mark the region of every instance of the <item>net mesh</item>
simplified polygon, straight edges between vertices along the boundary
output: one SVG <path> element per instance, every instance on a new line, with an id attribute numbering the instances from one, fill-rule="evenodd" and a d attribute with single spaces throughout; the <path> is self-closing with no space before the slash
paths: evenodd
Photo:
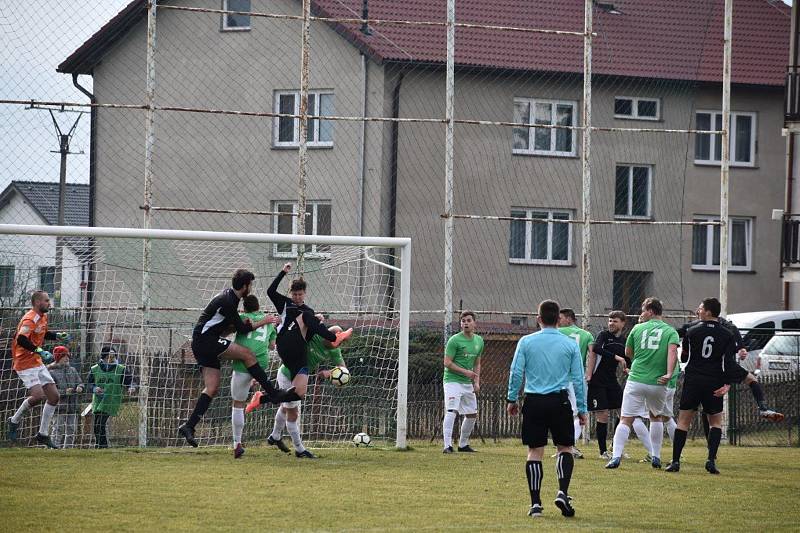
<path id="1" fill-rule="evenodd" d="M 70 332 L 71 363 L 83 384 L 88 383 L 91 366 L 97 364 L 101 348 L 110 345 L 117 350 L 120 363 L 125 366 L 126 390 L 119 413 L 109 421 L 109 438 L 114 445 L 137 445 L 145 428 L 147 445 L 162 446 L 183 445 L 176 428 L 188 417 L 203 386 L 202 376 L 191 351 L 191 330 L 206 303 L 230 284 L 231 273 L 238 268 L 248 268 L 258 277 L 254 292 L 265 312 L 274 312 L 265 289 L 282 265 L 272 256 L 274 245 L 230 242 L 152 240 L 149 311 L 145 313 L 142 298 L 142 241 L 130 239 L 83 239 L 64 244 L 64 287 L 69 276 L 76 276 L 75 294 L 51 290 L 61 303 L 49 317 L 51 330 Z M 393 254 L 385 249 L 329 245 L 320 251 L 318 259 L 307 259 L 303 276 L 309 285 L 309 305 L 327 315 L 326 324 L 354 328 L 354 337 L 343 346 L 343 356 L 353 379 L 341 388 L 311 372 L 307 398 L 301 408 L 301 428 L 307 445 L 319 447 L 348 443 L 354 434 L 366 431 L 377 444 L 394 443 L 396 426 L 399 313 L 391 289 Z M 4 363 L 0 380 L 0 413 L 5 419 L 11 416 L 26 396 L 26 389 L 11 368 L 10 345 L 32 287 L 40 287 L 40 265 L 53 263 L 57 237 L 28 237 L 4 236 L 0 241 L 0 256 L 19 258 L 13 285 L 14 301 L 4 302 L 2 321 Z M 196 432 L 202 446 L 231 443 L 230 365 L 224 363 L 220 391 Z M 67 393 L 64 387 L 59 415 L 72 416 L 78 424 L 68 436 L 54 427 L 59 445 L 91 446 L 96 443 L 92 427 L 91 391 Z M 271 431 L 276 408 L 261 408 L 246 418 L 245 442 L 263 440 Z M 30 444 L 39 428 L 40 407 L 26 413 L 19 431 L 23 442 Z M 281 360 L 272 350 L 268 374 L 274 380 Z"/>

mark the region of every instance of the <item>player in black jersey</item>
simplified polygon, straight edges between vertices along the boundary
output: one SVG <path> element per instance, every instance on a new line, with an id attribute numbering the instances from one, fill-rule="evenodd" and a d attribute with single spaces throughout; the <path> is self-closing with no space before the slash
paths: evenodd
<path id="1" fill-rule="evenodd" d="M 680 468 L 680 456 L 686 440 L 688 428 L 698 408 L 702 403 L 704 412 L 708 415 L 710 427 L 708 439 L 708 456 L 705 467 L 709 473 L 719 474 L 715 462 L 722 432 L 723 399 L 728 387 L 730 373 L 725 370 L 736 362 L 737 343 L 733 333 L 719 322 L 720 302 L 715 298 L 705 298 L 696 311 L 700 320 L 688 328 L 682 342 L 682 358 L 686 363 L 684 380 L 677 425 L 673 447 L 673 460 L 666 470 L 670 472 L 678 472 Z"/>
<path id="2" fill-rule="evenodd" d="M 277 323 L 279 319 L 273 316 L 267 316 L 262 320 L 255 323 L 242 321 L 238 313 L 240 299 L 249 294 L 255 277 L 250 271 L 239 269 L 234 272 L 232 280 L 232 288 L 228 288 L 213 298 L 205 308 L 193 330 L 191 347 L 195 358 L 202 369 L 204 388 L 188 420 L 178 428 L 178 432 L 192 447 L 197 447 L 198 443 L 194 436 L 195 427 L 207 410 L 218 391 L 220 379 L 220 359 L 241 360 L 251 375 L 257 380 L 265 392 L 265 398 L 274 403 L 297 400 L 301 398 L 292 390 L 287 391 L 275 388 L 270 382 L 265 372 L 258 364 L 252 351 L 223 337 L 231 325 L 239 333 L 248 333 L 270 323 Z"/>
<path id="3" fill-rule="evenodd" d="M 748 386 L 751 390 L 761 417 L 772 422 L 780 422 L 784 420 L 785 415 L 770 408 L 766 404 L 765 394 L 755 375 L 743 368 L 734 360 L 731 365 L 726 367 L 726 375 L 727 379 L 726 383 L 732 384 L 741 383 Z M 719 323 L 733 334 L 736 343 L 736 347 L 739 361 L 747 358 L 747 350 L 740 333 L 736 325 L 722 317 L 719 317 Z M 678 329 L 679 336 L 683 337 L 688 328 L 700 322 L 696 321 L 687 324 Z M 702 417 L 706 439 L 709 435 L 709 431 L 707 417 L 704 412 Z"/>
<path id="4" fill-rule="evenodd" d="M 277 328 L 276 347 L 279 355 L 284 364 L 296 378 L 296 392 L 302 399 L 306 392 L 308 379 L 307 356 L 307 342 L 315 334 L 330 342 L 334 348 L 350 337 L 353 332 L 352 328 L 334 334 L 325 326 L 321 323 L 314 310 L 305 304 L 307 283 L 301 278 L 293 280 L 290 287 L 290 298 L 277 292 L 281 281 L 291 269 L 291 263 L 286 263 L 268 288 L 267 293 L 281 317 L 281 321 Z"/>
<path id="5" fill-rule="evenodd" d="M 599 333 L 594 343 L 594 348 L 587 356 L 585 378 L 588 383 L 588 409 L 596 414 L 596 432 L 601 458 L 608 459 L 612 458 L 607 449 L 607 429 L 609 417 L 609 410 L 621 408 L 623 391 L 617 380 L 617 367 L 620 362 L 626 369 L 625 348 L 626 336 L 622 333 L 626 323 L 626 314 L 621 311 L 612 311 L 608 318 L 608 329 Z"/>

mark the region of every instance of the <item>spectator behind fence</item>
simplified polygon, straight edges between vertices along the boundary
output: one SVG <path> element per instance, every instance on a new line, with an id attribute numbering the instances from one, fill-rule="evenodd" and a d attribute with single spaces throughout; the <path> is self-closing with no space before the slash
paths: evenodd
<path id="1" fill-rule="evenodd" d="M 110 417 L 116 416 L 119 412 L 122 400 L 123 386 L 128 386 L 128 394 L 134 394 L 136 390 L 132 383 L 131 375 L 126 373 L 126 367 L 118 362 L 116 350 L 111 346 L 104 346 L 101 350 L 101 358 L 98 364 L 91 367 L 87 383 L 87 387 L 92 391 L 93 432 L 94 432 L 96 448 L 108 448 L 107 424 Z"/>
<path id="2" fill-rule="evenodd" d="M 56 346 L 53 350 L 54 362 L 47 367 L 57 387 L 61 400 L 56 408 L 51 435 L 55 445 L 60 448 L 70 448 L 74 446 L 77 426 L 77 416 L 79 412 L 79 406 L 78 397 L 84 390 L 81 378 L 77 370 L 70 365 L 70 352 L 66 346 Z"/>

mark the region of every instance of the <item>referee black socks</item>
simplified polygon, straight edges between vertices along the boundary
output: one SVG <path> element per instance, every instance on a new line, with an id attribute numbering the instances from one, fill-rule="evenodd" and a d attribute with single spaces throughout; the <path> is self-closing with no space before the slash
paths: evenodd
<path id="1" fill-rule="evenodd" d="M 687 431 L 677 428 L 676 427 L 674 434 L 675 438 L 673 444 L 673 463 L 680 463 L 681 454 L 686 442 L 687 436 Z"/>
<path id="2" fill-rule="evenodd" d="M 558 477 L 560 491 L 567 496 L 574 465 L 574 458 L 571 452 L 563 452 L 558 454 L 556 462 L 556 469 Z"/>
<path id="3" fill-rule="evenodd" d="M 708 445 L 708 461 L 715 461 L 721 440 L 721 434 L 722 436 L 721 428 L 715 427 L 711 427 L 709 432 Z"/>
<path id="4" fill-rule="evenodd" d="M 542 461 L 534 461 L 528 460 L 525 468 L 531 500 L 531 505 L 542 504 L 540 496 L 540 492 L 543 474 L 542 465 Z"/>

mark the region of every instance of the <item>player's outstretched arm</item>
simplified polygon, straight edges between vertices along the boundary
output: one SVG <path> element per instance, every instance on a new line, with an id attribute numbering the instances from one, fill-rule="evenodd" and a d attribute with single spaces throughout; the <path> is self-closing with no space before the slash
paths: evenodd
<path id="1" fill-rule="evenodd" d="M 278 313 L 282 313 L 286 303 L 292 300 L 278 292 L 278 288 L 281 282 L 291 268 L 291 263 L 286 263 L 281 270 L 273 280 L 267 290 L 267 294 L 275 307 Z"/>

